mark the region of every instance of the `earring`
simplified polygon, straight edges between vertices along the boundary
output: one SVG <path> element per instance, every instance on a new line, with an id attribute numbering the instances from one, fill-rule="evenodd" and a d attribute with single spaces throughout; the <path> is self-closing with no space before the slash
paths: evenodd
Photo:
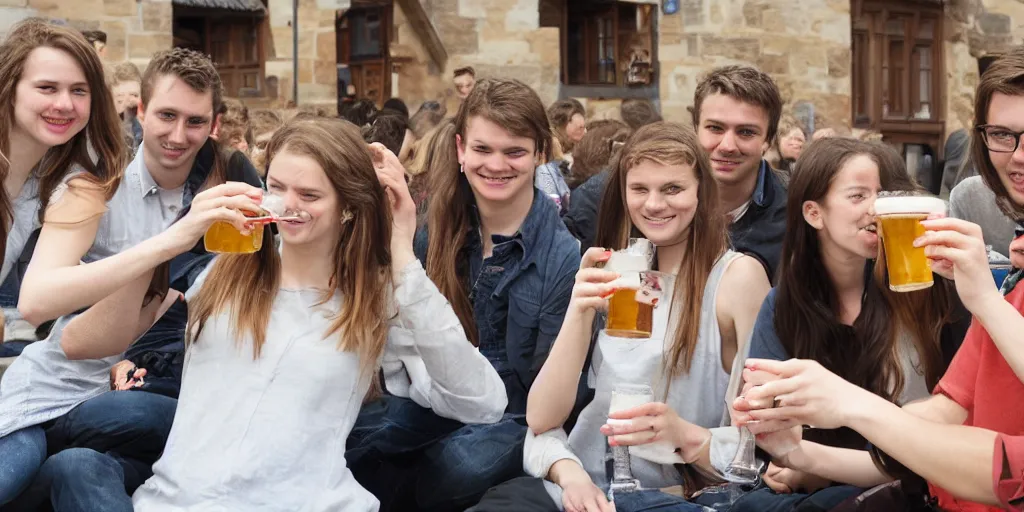
<path id="1" fill-rule="evenodd" d="M 461 174 L 465 174 L 464 167 L 461 163 L 460 165 L 459 171 Z"/>
<path id="2" fill-rule="evenodd" d="M 343 224 L 349 221 L 354 217 L 350 210 L 344 210 L 342 214 L 341 219 L 341 223 Z"/>

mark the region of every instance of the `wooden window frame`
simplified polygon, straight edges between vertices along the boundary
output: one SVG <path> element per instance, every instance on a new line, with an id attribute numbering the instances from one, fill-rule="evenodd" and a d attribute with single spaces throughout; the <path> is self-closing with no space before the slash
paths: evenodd
<path id="1" fill-rule="evenodd" d="M 610 2 L 595 8 L 591 6 L 583 13 L 578 12 L 579 6 L 570 4 L 574 0 L 565 0 L 561 6 L 562 19 L 560 32 L 561 74 L 561 84 L 571 88 L 582 88 L 632 90 L 648 89 L 657 86 L 656 69 L 652 77 L 651 86 L 631 87 L 625 84 L 626 72 L 623 67 L 630 59 L 630 55 L 624 55 L 622 46 L 625 37 L 629 37 L 635 33 L 635 29 L 631 31 L 621 23 L 623 8 L 636 8 L 639 4 L 624 1 Z M 611 20 L 611 39 L 603 44 L 610 44 L 613 50 L 614 82 L 608 82 L 600 77 L 599 49 L 601 42 L 596 20 Z M 651 62 L 657 62 L 657 13 L 651 13 L 649 30 Z M 581 46 L 578 52 L 570 52 L 569 28 L 571 24 L 582 31 Z M 570 61 L 570 57 L 582 54 L 582 71 L 578 70 L 576 62 Z M 582 80 L 575 80 L 577 75 L 582 75 Z"/>
<path id="2" fill-rule="evenodd" d="M 267 59 L 266 44 L 269 29 L 268 24 L 269 18 L 266 14 L 242 13 L 235 11 L 216 9 L 185 8 L 175 7 L 174 18 L 200 18 L 204 19 L 203 32 L 204 52 L 213 59 L 211 32 L 211 26 L 218 23 L 246 20 L 254 23 L 256 32 L 256 53 L 258 61 L 257 91 L 256 95 L 239 96 L 240 88 L 235 90 L 225 90 L 225 95 L 229 97 L 256 98 L 266 98 L 268 93 L 266 85 L 266 63 Z M 220 73 L 244 69 L 253 69 L 257 67 L 250 63 L 246 65 L 226 64 L 213 61 L 216 68 Z M 229 38 L 229 55 L 233 54 L 235 45 L 240 43 Z"/>
<path id="3" fill-rule="evenodd" d="M 853 48 L 851 120 L 854 127 L 876 130 L 907 143 L 923 142 L 922 137 L 914 137 L 913 134 L 928 135 L 930 139 L 943 133 L 945 114 L 943 44 L 943 7 L 927 2 L 904 1 L 898 2 L 874 0 L 854 0 L 851 11 L 853 22 L 851 27 Z M 884 113 L 883 80 L 890 78 L 882 71 L 890 67 L 889 43 L 894 40 L 903 40 L 900 76 L 901 87 L 896 105 L 902 107 L 907 112 Z M 927 44 L 931 51 L 931 96 L 928 100 L 931 115 L 928 119 L 915 118 L 915 103 L 920 103 L 920 74 L 915 72 L 914 50 Z M 885 34 L 885 23 L 891 19 L 892 14 L 907 16 L 906 35 L 897 37 Z M 922 19 L 930 19 L 934 22 L 931 40 L 921 39 L 918 32 Z M 864 13 L 873 13 L 867 20 L 870 26 L 865 29 L 857 27 Z M 867 112 L 860 111 L 866 104 Z M 866 43 L 868 48 L 861 48 Z"/>

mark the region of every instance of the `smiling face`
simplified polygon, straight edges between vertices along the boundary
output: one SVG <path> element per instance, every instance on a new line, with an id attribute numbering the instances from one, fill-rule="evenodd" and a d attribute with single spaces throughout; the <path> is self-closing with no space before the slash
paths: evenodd
<path id="1" fill-rule="evenodd" d="M 698 127 L 697 131 L 700 143 L 709 156 L 715 178 L 721 185 L 734 185 L 754 180 L 759 170 L 763 154 L 767 148 L 767 138 L 769 119 L 768 112 L 762 107 L 741 101 L 726 95 L 718 93 L 705 97 L 700 108 Z"/>
<path id="2" fill-rule="evenodd" d="M 211 91 L 199 92 L 174 75 L 163 75 L 155 80 L 149 104 L 140 109 L 139 119 L 144 133 L 143 147 L 146 166 L 152 172 L 188 174 L 194 162 L 195 156 L 210 136 L 213 122 L 213 96 Z"/>
<path id="3" fill-rule="evenodd" d="M 456 135 L 459 162 L 478 202 L 483 201 L 499 204 L 508 204 L 522 198 L 524 194 L 533 195 L 535 169 L 539 164 L 540 154 L 536 152 L 536 142 L 528 137 L 515 136 L 497 124 L 485 118 L 477 116 L 467 120 L 465 138 Z"/>
<path id="4" fill-rule="evenodd" d="M 685 241 L 698 205 L 698 184 L 696 175 L 691 165 L 665 165 L 649 160 L 643 160 L 626 172 L 625 185 L 626 206 L 632 223 L 644 236 L 657 246 L 662 247 L 679 244 Z"/>
<path id="5" fill-rule="evenodd" d="M 987 117 L 989 138 L 997 137 L 1008 140 L 1012 146 L 1012 132 L 1024 132 L 1024 96 L 1013 96 L 997 92 L 992 95 Z M 1010 153 L 989 151 L 988 154 L 1001 182 L 1009 194 L 1012 201 L 1018 205 L 1024 205 L 1024 147 L 1017 147 L 1016 151 Z"/>
<path id="6" fill-rule="evenodd" d="M 878 249 L 878 237 L 876 233 L 873 205 L 881 188 L 879 169 L 874 160 L 867 155 L 861 154 L 849 158 L 835 176 L 825 197 L 822 202 L 808 201 L 803 204 L 805 220 L 818 231 L 818 235 L 823 251 L 834 251 L 847 256 L 857 256 L 867 259 L 876 258 Z"/>
<path id="7" fill-rule="evenodd" d="M 795 160 L 799 158 L 805 143 L 805 137 L 801 128 L 794 128 L 782 136 L 779 145 L 780 153 L 783 158 Z"/>
<path id="8" fill-rule="evenodd" d="M 306 155 L 292 152 L 286 147 L 276 154 L 270 164 L 267 176 L 267 189 L 270 194 L 282 197 L 286 211 L 291 212 L 301 211 L 308 213 L 308 217 L 302 216 L 304 220 L 284 221 L 278 223 L 282 244 L 298 247 L 320 247 L 329 252 L 339 243 L 341 216 L 338 193 L 332 185 L 323 168 L 316 160 Z"/>
<path id="9" fill-rule="evenodd" d="M 87 125 L 90 117 L 92 95 L 82 67 L 69 53 L 49 47 L 39 47 L 31 52 L 25 62 L 21 78 L 17 84 L 14 102 L 14 130 L 28 140 L 47 148 L 67 143 Z"/>

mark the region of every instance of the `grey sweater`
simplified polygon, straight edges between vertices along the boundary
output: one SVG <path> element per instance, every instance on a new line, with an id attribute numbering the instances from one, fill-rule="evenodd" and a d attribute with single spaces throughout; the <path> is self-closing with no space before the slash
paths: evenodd
<path id="1" fill-rule="evenodd" d="M 982 228 L 984 240 L 987 245 L 991 245 L 993 250 L 1007 256 L 1009 255 L 1009 245 L 1013 239 L 1016 223 L 1005 215 L 996 204 L 995 194 L 989 189 L 980 176 L 972 176 L 957 184 L 950 193 L 949 206 L 949 216 L 978 224 Z"/>

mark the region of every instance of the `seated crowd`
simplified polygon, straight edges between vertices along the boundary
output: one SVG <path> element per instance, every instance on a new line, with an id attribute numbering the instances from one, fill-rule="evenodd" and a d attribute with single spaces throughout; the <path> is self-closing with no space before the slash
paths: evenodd
<path id="1" fill-rule="evenodd" d="M 894 235 L 879 227 L 879 198 L 923 195 L 898 151 L 881 141 L 804 131 L 787 114 L 773 78 L 751 66 L 710 69 L 696 87 L 691 119 L 664 120 L 647 100 L 624 100 L 620 120 L 587 118 L 586 106 L 568 98 L 546 108 L 535 91 L 516 79 L 477 78 L 472 67 L 454 72 L 461 104 L 451 117 L 438 102 L 425 102 L 413 115 L 402 100 L 345 102 L 338 117 L 313 110 L 286 115 L 222 97 L 221 77 L 208 57 L 185 48 L 158 52 L 143 72 L 127 63 L 107 72 L 89 40 L 70 28 L 30 19 L 14 27 L 0 49 L 5 119 L 0 122 L 0 233 L 4 242 L 0 293 L 8 323 L 40 327 L 40 339 L 0 344 L 0 355 L 17 357 L 0 379 L 0 511 L 434 511 L 519 512 L 1024 510 L 1024 412 L 1011 404 L 1024 402 L 1024 271 L 1024 84 L 1024 46 L 997 59 L 981 76 L 964 165 L 978 174 L 953 186 L 949 205 L 914 223 L 911 243 L 928 257 L 927 284 L 901 290 Z M 642 335 L 623 331 L 609 306 L 636 286 L 615 262 L 650 243 L 643 285 L 656 289 Z M 1005 280 L 994 279 L 989 261 L 997 252 L 1013 266 Z"/>

